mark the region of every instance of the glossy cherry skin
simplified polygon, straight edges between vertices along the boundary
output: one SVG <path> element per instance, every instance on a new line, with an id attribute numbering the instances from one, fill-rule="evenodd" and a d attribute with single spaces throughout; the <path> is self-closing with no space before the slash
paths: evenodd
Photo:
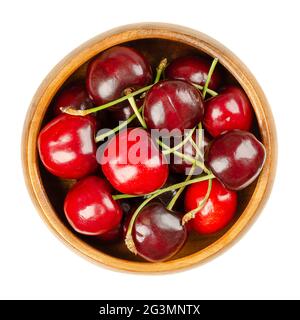
<path id="1" fill-rule="evenodd" d="M 48 123 L 41 131 L 38 138 L 38 147 L 41 160 L 46 168 L 53 174 L 59 177 L 69 179 L 79 179 L 95 171 L 97 167 L 96 154 L 96 145 L 94 140 L 95 130 L 95 121 L 90 117 L 73 116 L 65 114 L 61 114 Z"/>
<path id="2" fill-rule="evenodd" d="M 170 166 L 173 172 L 184 174 L 188 174 L 192 166 L 192 163 L 175 155 L 171 155 Z M 194 147 L 190 141 L 187 141 L 182 148 L 177 151 L 181 152 L 190 157 L 195 158 L 196 156 L 196 151 Z M 203 132 L 203 140 L 198 142 L 199 148 L 203 153 L 205 153 L 207 149 L 210 142 L 210 139 L 208 135 Z M 194 142 L 198 143 L 197 142 L 196 134 L 194 133 L 192 139 L 193 137 Z M 197 168 L 197 170 L 201 170 L 201 168 Z M 201 162 L 201 157 L 200 160 Z"/>
<path id="3" fill-rule="evenodd" d="M 129 128 L 119 133 L 110 140 L 104 150 L 100 161 L 102 166 L 102 170 L 104 174 L 113 187 L 121 193 L 139 195 L 150 193 L 163 186 L 167 179 L 168 175 L 168 166 L 165 158 L 151 139 L 149 133 L 140 128 Z"/>
<path id="4" fill-rule="evenodd" d="M 85 110 L 94 107 L 94 105 L 86 90 L 85 84 L 86 83 L 77 81 L 77 82 L 71 84 L 62 90 L 56 97 L 54 101 L 54 111 L 55 115 L 57 115 L 61 114 L 61 110 L 60 108 L 69 106 L 77 110 Z"/>
<path id="5" fill-rule="evenodd" d="M 181 249 L 185 242 L 187 237 L 187 232 L 186 227 L 181 224 L 181 215 L 177 213 L 168 210 L 160 203 L 154 203 L 149 204 L 141 210 L 134 223 L 132 231 L 132 235 L 135 246 L 139 255 L 148 261 L 155 262 L 164 261 L 170 258 L 174 255 Z"/>
<path id="6" fill-rule="evenodd" d="M 146 94 L 144 106 L 144 118 L 149 129 L 167 129 L 169 130 L 178 129 L 180 134 L 184 134 L 184 129 L 190 129 L 194 127 L 203 119 L 204 109 L 202 97 L 198 90 L 192 85 L 187 82 L 179 80 L 165 80 L 167 81 L 162 81 L 153 86 Z"/>
<path id="7" fill-rule="evenodd" d="M 138 89 L 147 85 L 152 81 L 152 73 L 150 65 L 145 59 L 142 54 L 135 49 L 123 46 L 115 46 L 102 53 L 89 63 L 87 72 L 86 83 L 88 92 L 96 104 L 100 105 L 119 98 L 124 95 L 124 90 L 130 88 Z"/>
<path id="8" fill-rule="evenodd" d="M 207 59 L 202 57 L 192 56 L 181 57 L 176 59 L 170 63 L 170 65 L 166 68 L 165 72 L 166 78 L 171 79 L 175 79 L 188 81 L 197 84 L 204 86 L 206 81 L 209 70 L 212 62 Z M 221 80 L 221 75 L 217 67 L 213 73 L 211 79 L 209 83 L 209 88 L 213 90 L 217 90 L 220 84 Z"/>
<path id="9" fill-rule="evenodd" d="M 88 235 L 98 235 L 106 233 L 116 228 L 120 224 L 122 217 L 122 210 L 118 203 L 111 197 L 111 188 L 105 180 L 95 176 L 89 176 L 76 183 L 66 196 L 64 204 L 64 211 L 67 219 L 71 225 L 77 232 Z"/>
<path id="10" fill-rule="evenodd" d="M 237 192 L 226 189 L 218 180 L 214 179 L 212 181 L 212 187 L 210 195 L 204 207 L 197 212 L 194 219 L 192 219 L 189 223 L 194 230 L 201 234 L 209 234 L 214 233 L 224 228 L 232 219 L 237 209 Z M 208 186 L 208 181 L 198 182 L 187 187 L 185 198 L 185 208 L 186 212 L 190 211 L 196 208 L 200 205 L 206 194 Z"/>
<path id="11" fill-rule="evenodd" d="M 217 96 L 210 99 L 205 102 L 205 112 L 204 119 L 203 123 L 207 131 L 214 137 L 216 137 L 223 133 L 236 129 L 248 131 L 250 130 L 253 122 L 253 112 L 251 104 L 243 90 L 237 87 L 232 86 L 227 88 L 223 91 Z"/>
<path id="12" fill-rule="evenodd" d="M 257 140 L 255 136 L 249 132 L 237 130 L 233 130 L 215 139 L 212 143 L 207 153 L 207 164 L 217 178 L 228 188 L 232 190 L 240 190 L 246 187 L 250 184 L 257 178 L 263 167 L 264 161 L 265 163 L 266 153 L 265 148 L 261 142 Z"/>

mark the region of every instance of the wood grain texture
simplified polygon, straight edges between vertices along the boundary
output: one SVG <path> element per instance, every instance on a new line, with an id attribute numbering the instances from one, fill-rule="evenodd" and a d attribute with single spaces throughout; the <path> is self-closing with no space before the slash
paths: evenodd
<path id="1" fill-rule="evenodd" d="M 176 25 L 153 23 L 143 23 L 120 27 L 104 33 L 88 41 L 65 57 L 48 75 L 38 89 L 29 108 L 23 129 L 22 150 L 22 155 L 24 174 L 27 186 L 32 199 L 41 216 L 52 230 L 59 237 L 72 248 L 93 261 L 114 269 L 138 272 L 167 272 L 193 266 L 208 259 L 227 248 L 249 227 L 263 207 L 270 193 L 275 175 L 277 155 L 276 133 L 272 113 L 262 90 L 254 77 L 241 61 L 230 51 L 215 40 L 200 32 Z M 115 45 L 124 43 L 137 48 L 145 54 L 153 66 L 163 57 L 167 56 L 172 59 L 184 55 L 196 52 L 218 58 L 221 65 L 229 71 L 237 83 L 244 89 L 250 100 L 255 111 L 259 135 L 267 149 L 267 156 L 264 168 L 257 181 L 239 194 L 239 208 L 235 220 L 223 232 L 207 237 L 192 235 L 182 251 L 171 260 L 161 263 L 151 263 L 145 262 L 129 253 L 123 245 L 116 245 L 102 246 L 88 239 L 73 232 L 65 220 L 62 210 L 63 197 L 73 181 L 64 181 L 51 176 L 40 164 L 37 152 L 37 138 L 41 127 L 49 115 L 47 111 L 53 98 L 60 88 L 73 79 L 84 76 L 87 62 L 100 52 Z"/>

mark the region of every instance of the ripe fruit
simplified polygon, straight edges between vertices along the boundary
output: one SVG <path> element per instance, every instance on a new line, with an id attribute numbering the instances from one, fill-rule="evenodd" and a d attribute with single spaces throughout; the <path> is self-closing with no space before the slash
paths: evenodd
<path id="1" fill-rule="evenodd" d="M 57 115 L 61 114 L 61 110 L 60 108 L 69 106 L 77 110 L 85 110 L 94 107 L 94 105 L 86 90 L 84 82 L 75 82 L 65 88 L 56 96 L 54 104 L 54 111 L 55 115 Z"/>
<path id="2" fill-rule="evenodd" d="M 140 53 L 135 49 L 123 46 L 115 46 L 102 53 L 89 63 L 87 73 L 86 84 L 88 92 L 96 104 L 100 105 L 119 98 L 124 95 L 124 90 L 130 88 L 138 89 L 145 86 L 151 82 L 152 78 L 152 73 L 150 65 Z"/>
<path id="3" fill-rule="evenodd" d="M 104 150 L 100 161 L 103 172 L 114 188 L 123 193 L 138 195 L 150 193 L 163 186 L 167 179 L 168 175 L 168 166 L 165 158 L 151 139 L 149 133 L 140 128 L 131 128 L 121 132 L 115 136 L 109 141 Z"/>
<path id="4" fill-rule="evenodd" d="M 205 102 L 205 110 L 204 121 L 203 123 L 208 132 L 214 137 L 216 137 L 225 132 L 237 129 L 248 131 L 251 128 L 253 120 L 253 111 L 249 101 L 245 93 L 240 88 L 231 86 L 227 88 L 223 91 L 217 96 L 210 99 Z"/>
<path id="5" fill-rule="evenodd" d="M 162 81 L 153 86 L 147 93 L 144 105 L 144 118 L 149 129 L 166 129 L 170 131 L 177 128 L 180 136 L 184 133 L 184 129 L 190 129 L 194 127 L 202 120 L 204 111 L 203 102 L 201 95 L 195 87 L 187 82 L 179 80 L 170 80 L 166 81 Z"/>
<path id="6" fill-rule="evenodd" d="M 120 224 L 122 216 L 122 211 L 120 205 L 111 197 L 111 188 L 105 180 L 95 176 L 91 176 L 78 181 L 67 194 L 64 204 L 64 210 L 66 217 L 71 225 L 77 232 L 88 235 L 97 235 L 104 234 L 116 228 Z"/>
<path id="7" fill-rule="evenodd" d="M 168 210 L 160 203 L 154 202 L 156 203 L 151 203 L 144 207 L 135 220 L 132 231 L 133 240 L 137 251 L 140 256 L 149 261 L 155 262 L 162 261 L 169 259 L 181 249 L 187 238 L 187 232 L 186 227 L 181 225 L 181 217 L 179 213 L 172 212 Z"/>
<path id="8" fill-rule="evenodd" d="M 175 79 L 188 81 L 197 84 L 204 86 L 206 81 L 207 77 L 211 64 L 211 62 L 207 59 L 202 57 L 192 56 L 182 57 L 178 58 L 172 62 L 170 64 L 167 68 L 165 72 L 166 78 L 171 79 Z M 221 80 L 221 75 L 218 69 L 215 69 L 210 80 L 209 85 L 209 89 L 215 90 L 219 87 Z"/>
<path id="9" fill-rule="evenodd" d="M 262 169 L 266 156 L 265 148 L 261 142 L 257 140 L 255 136 L 249 132 L 237 130 L 233 130 L 220 136 L 212 142 L 207 154 L 207 164 L 218 179 L 228 188 L 232 190 L 239 190 L 245 188 L 257 178 Z"/>
<path id="10" fill-rule="evenodd" d="M 231 220 L 236 212 L 237 204 L 237 196 L 236 192 L 228 190 L 217 180 L 213 178 L 212 183 L 212 187 L 210 195 L 204 206 L 197 212 L 194 219 L 189 222 L 194 230 L 201 234 L 210 234 L 218 231 L 225 227 Z M 185 198 L 185 209 L 187 212 L 197 208 L 201 203 L 205 196 L 208 188 L 208 181 L 204 181 L 193 184 L 187 187 Z"/>
<path id="11" fill-rule="evenodd" d="M 95 130 L 95 121 L 90 117 L 73 116 L 65 114 L 61 114 L 48 123 L 41 131 L 38 138 L 38 147 L 41 160 L 46 168 L 53 174 L 61 178 L 74 179 L 79 179 L 95 171 L 97 167 L 96 154 L 96 145 L 94 140 Z"/>

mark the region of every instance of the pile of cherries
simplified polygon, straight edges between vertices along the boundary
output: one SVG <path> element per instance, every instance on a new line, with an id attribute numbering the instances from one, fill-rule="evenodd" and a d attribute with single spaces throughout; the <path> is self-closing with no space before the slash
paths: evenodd
<path id="1" fill-rule="evenodd" d="M 247 96 L 240 87 L 222 83 L 225 71 L 217 67 L 217 58 L 212 61 L 202 56 L 190 56 L 177 58 L 168 65 L 166 59 L 162 60 L 153 76 L 151 66 L 141 53 L 131 47 L 117 46 L 105 51 L 89 62 L 86 78 L 71 84 L 61 90 L 55 98 L 53 104 L 53 118 L 39 133 L 38 148 L 41 161 L 50 173 L 60 178 L 78 180 L 68 192 L 64 204 L 64 210 L 67 220 L 76 232 L 93 237 L 108 244 L 115 241 L 124 241 L 129 250 L 149 261 L 155 262 L 167 260 L 179 251 L 185 243 L 190 232 L 206 235 L 218 232 L 230 223 L 237 209 L 239 191 L 253 182 L 262 170 L 266 155 L 265 149 L 261 142 L 250 132 L 253 126 L 254 114 Z M 150 134 L 150 129 L 160 129 L 164 138 L 174 129 L 183 142 L 166 145 L 162 138 L 155 140 Z M 147 157 L 137 162 L 131 161 L 130 150 L 137 144 L 146 146 Z M 108 122 L 111 127 L 103 133 L 102 129 Z M 202 139 L 196 139 L 197 133 Z"/>

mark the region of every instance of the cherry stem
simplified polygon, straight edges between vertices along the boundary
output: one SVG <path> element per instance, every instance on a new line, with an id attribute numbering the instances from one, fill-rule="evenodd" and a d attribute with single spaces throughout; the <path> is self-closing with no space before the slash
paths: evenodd
<path id="1" fill-rule="evenodd" d="M 128 101 L 132 108 L 136 116 L 144 129 L 147 129 L 147 125 L 146 125 L 145 121 L 141 115 L 136 104 L 135 99 L 134 97 L 130 97 L 129 96 Z M 125 89 L 125 94 L 128 95 L 132 92 L 130 91 L 132 90 L 128 89 L 126 91 Z"/>
<path id="2" fill-rule="evenodd" d="M 108 131 L 107 132 L 100 135 L 96 136 L 95 140 L 96 142 L 97 143 L 104 140 L 105 138 L 110 136 L 115 133 L 121 130 L 134 120 L 136 118 L 136 114 L 133 114 L 132 116 L 127 119 L 127 120 L 122 122 L 120 125 Z M 142 107 L 141 107 L 137 110 L 140 112 L 142 111 Z"/>
<path id="3" fill-rule="evenodd" d="M 176 193 L 174 197 L 172 198 L 167 207 L 167 209 L 172 210 L 173 207 L 185 188 L 185 186 L 182 186 Z M 199 159 L 200 155 L 201 157 L 201 152 L 199 148 L 195 142 L 194 141 L 192 137 L 189 137 L 189 141 L 191 142 L 194 147 L 196 151 L 196 159 Z M 191 178 L 195 170 L 196 165 L 194 164 L 193 164 L 190 170 L 188 175 L 185 180 L 185 181 L 189 181 Z M 198 129 L 200 130 L 200 134 L 199 141 L 202 141 L 202 126 L 201 121 L 198 125 Z"/>
<path id="4" fill-rule="evenodd" d="M 203 208 L 203 207 L 206 203 L 210 195 L 212 187 L 212 179 L 209 179 L 208 182 L 208 186 L 207 191 L 205 196 L 198 207 L 188 212 L 183 216 L 182 221 L 182 225 L 186 224 L 186 223 L 192 219 L 194 219 L 197 212 Z"/>
<path id="5" fill-rule="evenodd" d="M 215 58 L 212 63 L 209 70 L 205 84 L 203 88 L 202 94 L 203 98 L 204 99 L 205 99 L 206 93 L 208 90 L 208 86 L 210 81 L 215 68 L 218 62 L 218 58 Z"/>
<path id="6" fill-rule="evenodd" d="M 137 95 L 149 90 L 153 85 L 154 84 L 152 84 L 131 93 L 113 101 L 112 101 L 100 106 L 84 110 L 76 110 L 71 107 L 64 107 L 60 108 L 62 112 L 72 115 L 85 116 L 89 114 L 97 112 L 105 109 L 115 105 Z"/>
<path id="7" fill-rule="evenodd" d="M 161 60 L 156 70 L 157 71 L 156 76 L 154 83 L 155 85 L 160 80 L 162 72 L 164 71 L 167 65 L 167 58 L 165 58 Z"/>
<path id="8" fill-rule="evenodd" d="M 132 237 L 132 229 L 135 221 L 137 217 L 140 212 L 145 206 L 147 204 L 151 201 L 156 197 L 166 192 L 181 188 L 182 186 L 186 186 L 194 183 L 203 181 L 214 178 L 214 174 L 208 174 L 208 175 L 200 177 L 187 181 L 175 184 L 166 188 L 161 189 L 154 192 L 154 194 L 149 192 L 149 196 L 151 193 L 152 195 L 139 205 L 139 206 L 133 214 L 130 221 L 126 235 L 125 239 L 125 243 L 128 249 L 135 254 L 137 254 L 137 251 L 134 244 Z M 116 199 L 115 196 L 114 199 Z"/>
<path id="9" fill-rule="evenodd" d="M 192 164 L 194 164 L 199 167 L 203 169 L 206 173 L 210 173 L 209 171 L 203 163 L 194 158 L 179 152 L 175 150 L 176 151 L 172 151 L 173 154 L 191 163 Z M 162 147 L 165 149 L 166 149 L 170 150 L 171 148 L 159 140 L 157 140 L 157 143 Z"/>
<path id="10" fill-rule="evenodd" d="M 191 136 L 192 136 L 196 128 L 196 127 L 192 129 L 191 128 L 189 132 L 184 139 L 184 140 L 172 148 L 166 149 L 168 150 L 164 150 L 161 152 L 165 155 L 172 153 L 180 148 L 185 145 L 188 140 L 190 140 Z"/>
<path id="11" fill-rule="evenodd" d="M 212 97 L 213 95 L 213 97 L 218 95 L 219 94 L 215 91 L 211 89 L 207 88 L 206 92 L 209 93 Z M 202 91 L 204 88 L 204 87 L 198 84 L 192 83 L 194 87 Z"/>

